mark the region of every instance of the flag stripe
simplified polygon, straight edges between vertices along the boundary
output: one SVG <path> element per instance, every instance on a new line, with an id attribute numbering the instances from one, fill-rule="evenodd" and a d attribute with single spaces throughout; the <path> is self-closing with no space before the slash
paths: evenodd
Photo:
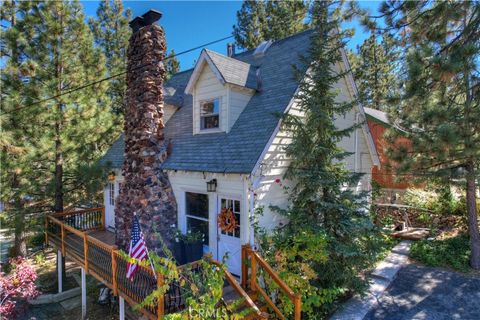
<path id="1" fill-rule="evenodd" d="M 148 252 L 143 235 L 141 231 L 139 222 L 137 216 L 134 216 L 132 227 L 130 247 L 129 253 L 129 257 L 136 260 L 141 261 L 148 257 Z M 127 272 L 126 277 L 131 280 L 133 280 L 133 277 L 138 266 L 137 261 L 127 263 Z"/>

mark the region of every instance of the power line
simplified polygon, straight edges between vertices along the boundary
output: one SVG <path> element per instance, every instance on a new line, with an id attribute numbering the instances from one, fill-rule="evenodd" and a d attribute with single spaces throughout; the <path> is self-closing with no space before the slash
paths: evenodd
<path id="1" fill-rule="evenodd" d="M 24 109 L 29 108 L 38 104 L 52 100 L 60 97 L 86 88 L 112 79 L 124 75 L 129 71 L 124 71 L 119 73 L 118 73 L 102 79 L 88 83 L 53 96 L 33 102 L 33 103 L 23 106 L 7 112 L 3 112 L 0 114 L 8 114 L 19 111 Z M 208 46 L 234 37 L 233 34 L 229 36 L 225 37 L 200 45 L 178 53 L 166 58 L 162 61 L 166 61 L 173 58 Z M 131 71 L 143 68 L 148 65 L 146 64 L 136 67 L 131 69 Z"/>

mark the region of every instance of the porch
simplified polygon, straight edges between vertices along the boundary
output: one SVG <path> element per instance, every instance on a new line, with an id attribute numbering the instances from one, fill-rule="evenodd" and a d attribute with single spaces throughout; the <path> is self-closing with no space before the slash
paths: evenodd
<path id="1" fill-rule="evenodd" d="M 159 272 L 155 275 L 151 268 L 139 266 L 135 275 L 135 281 L 131 282 L 126 278 L 127 260 L 120 254 L 115 242 L 115 235 L 106 229 L 104 207 L 53 214 L 47 216 L 45 221 L 46 243 L 55 247 L 61 252 L 62 256 L 70 258 L 82 267 L 82 273 L 90 274 L 112 290 L 113 294 L 131 305 L 135 305 L 140 303 L 157 288 L 163 286 L 163 277 Z M 271 294 L 272 290 L 294 305 L 294 319 L 299 320 L 301 312 L 301 297 L 293 292 L 258 254 L 248 246 L 243 246 L 241 254 L 242 261 L 241 274 L 241 285 L 231 273 L 226 270 L 224 275 L 227 284 L 224 288 L 224 299 L 226 303 L 237 298 L 243 298 L 243 307 L 251 310 L 248 319 L 265 319 L 267 315 L 265 311 L 270 312 L 282 320 L 287 318 L 277 306 L 278 302 L 272 301 Z M 157 301 L 155 306 L 150 306 L 140 310 L 148 319 L 161 319 L 164 315 L 182 311 L 185 307 L 184 295 L 179 284 L 171 283 L 168 291 Z M 211 264 L 219 264 L 212 259 Z M 199 265 L 194 262 L 193 267 Z"/>

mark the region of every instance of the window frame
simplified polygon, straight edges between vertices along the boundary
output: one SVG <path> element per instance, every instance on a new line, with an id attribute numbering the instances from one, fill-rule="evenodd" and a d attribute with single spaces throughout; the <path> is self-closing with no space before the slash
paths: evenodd
<path id="1" fill-rule="evenodd" d="M 113 182 L 108 182 L 108 194 L 109 202 L 108 202 L 110 206 L 115 206 L 115 183 Z"/>
<path id="2" fill-rule="evenodd" d="M 204 234 L 205 241 L 204 245 L 205 245 L 209 246 L 209 242 L 210 222 L 210 201 L 208 193 L 192 191 L 185 191 L 184 194 L 185 204 L 184 202 L 185 230 L 184 228 L 186 234 L 189 230 L 188 228 L 189 222 L 188 224 L 188 219 L 193 219 L 204 222 L 207 222 L 207 229 L 206 234 Z M 206 196 L 207 202 L 207 218 L 190 214 L 188 213 L 187 208 L 187 195 L 188 193 L 197 194 Z"/>
<path id="3" fill-rule="evenodd" d="M 215 98 L 207 99 L 199 101 L 199 131 L 201 132 L 216 131 L 220 131 L 221 129 L 221 116 L 220 118 L 221 110 L 221 97 L 213 97 Z M 219 101 L 218 102 L 218 113 L 211 113 L 206 115 L 202 115 L 202 108 L 204 104 L 212 102 L 215 103 L 215 100 Z M 204 128 L 203 125 L 203 121 L 205 117 L 211 117 L 213 116 L 217 116 L 218 118 L 218 125 L 217 127 L 209 128 Z"/>

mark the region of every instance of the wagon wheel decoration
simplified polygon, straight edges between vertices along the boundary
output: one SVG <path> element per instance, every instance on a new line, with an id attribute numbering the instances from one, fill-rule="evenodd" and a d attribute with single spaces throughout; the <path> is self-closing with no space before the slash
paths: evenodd
<path id="1" fill-rule="evenodd" d="M 218 225 L 221 230 L 225 232 L 234 232 L 238 225 L 234 215 L 231 209 L 227 208 L 223 208 L 218 216 Z"/>

